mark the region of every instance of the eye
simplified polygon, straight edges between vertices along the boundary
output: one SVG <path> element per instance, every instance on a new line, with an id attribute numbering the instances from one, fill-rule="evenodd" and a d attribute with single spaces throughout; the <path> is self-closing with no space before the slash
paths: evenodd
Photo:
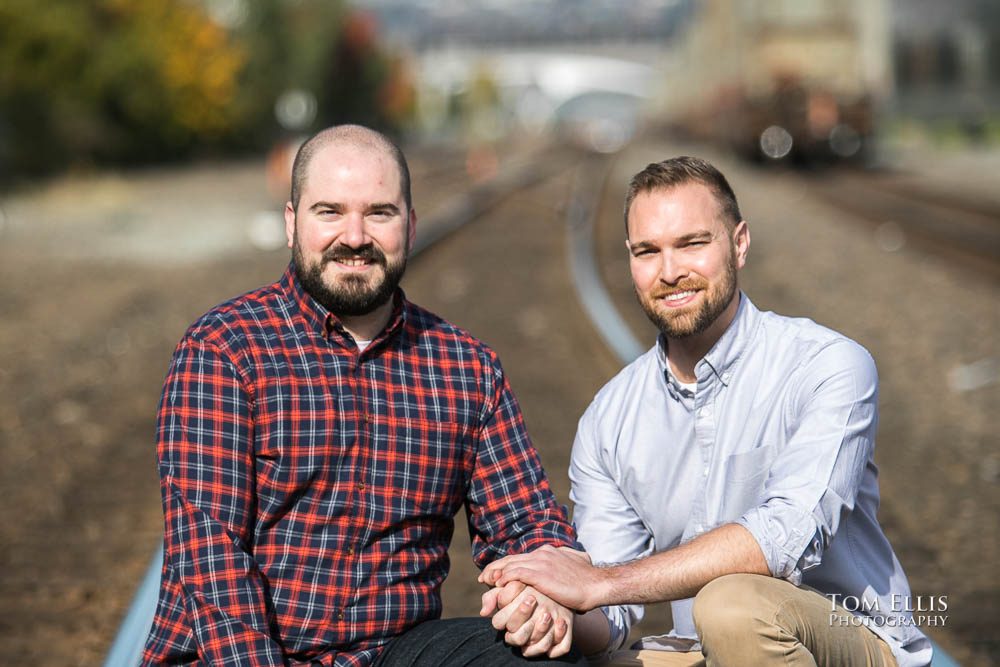
<path id="1" fill-rule="evenodd" d="M 390 219 L 394 216 L 394 211 L 387 209 L 377 209 L 372 211 L 368 215 L 368 217 L 377 221 L 382 221 Z"/>

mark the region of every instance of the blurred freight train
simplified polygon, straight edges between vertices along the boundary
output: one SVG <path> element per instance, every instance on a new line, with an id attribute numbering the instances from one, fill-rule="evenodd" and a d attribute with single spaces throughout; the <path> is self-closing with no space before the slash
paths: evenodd
<path id="1" fill-rule="evenodd" d="M 721 143 L 750 159 L 786 159 L 804 162 L 865 159 L 872 155 L 879 113 L 892 90 L 889 8 L 886 0 L 699 0 L 694 3 L 678 47 L 678 61 L 661 111 L 672 126 L 698 139 Z"/>

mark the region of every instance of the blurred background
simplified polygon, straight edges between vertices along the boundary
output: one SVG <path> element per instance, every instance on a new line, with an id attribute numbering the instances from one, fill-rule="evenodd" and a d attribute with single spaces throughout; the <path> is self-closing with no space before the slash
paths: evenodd
<path id="1" fill-rule="evenodd" d="M 875 154 L 873 143 L 925 142 L 956 149 L 998 141 L 1000 7 L 988 0 L 843 2 L 760 0 L 527 1 L 450 3 L 369 0 L 352 3 L 311 0 L 112 0 L 89 2 L 8 0 L 1 6 L 0 177 L 7 186 L 45 175 L 98 168 L 155 165 L 186 160 L 259 154 L 283 139 L 343 121 L 360 120 L 408 139 L 494 141 L 513 132 L 540 131 L 605 113 L 605 126 L 595 141 L 606 149 L 621 140 L 628 109 L 609 110 L 641 102 L 643 122 L 679 126 L 699 136 L 713 136 L 752 156 L 766 127 L 776 125 L 794 137 L 793 154 L 824 150 L 840 157 Z M 774 131 L 767 151 L 781 153 L 783 133 Z M 821 134 L 830 146 L 813 146 Z"/>
<path id="2" fill-rule="evenodd" d="M 918 595 L 950 596 L 949 621 L 927 631 L 964 665 L 1000 662 L 998 565 L 1000 325 L 1000 5 L 992 0 L 585 0 L 433 2 L 429 0 L 3 0 L 0 4 L 0 351 L 0 494 L 0 642 L 5 654 L 40 664 L 101 664 L 120 625 L 162 532 L 152 434 L 159 388 L 174 345 L 190 322 L 214 304 L 276 278 L 288 260 L 281 218 L 291 160 L 302 138 L 333 123 L 359 122 L 397 137 L 411 161 L 421 236 L 440 240 L 414 260 L 403 286 L 411 298 L 467 328 L 500 351 L 557 493 L 567 499 L 566 465 L 576 420 L 595 392 L 623 363 L 599 337 L 580 300 L 565 230 L 580 201 L 590 197 L 593 260 L 622 322 L 647 345 L 654 335 L 633 303 L 621 241 L 620 206 L 627 178 L 649 162 L 682 153 L 709 156 L 729 176 L 754 231 L 754 252 L 743 283 L 759 307 L 814 318 L 861 341 L 877 358 L 883 383 L 879 454 L 883 492 L 882 520 Z M 479 593 L 460 532 L 445 598 L 449 614 L 476 613 Z M 667 612 L 653 609 L 641 632 L 663 632 Z"/>

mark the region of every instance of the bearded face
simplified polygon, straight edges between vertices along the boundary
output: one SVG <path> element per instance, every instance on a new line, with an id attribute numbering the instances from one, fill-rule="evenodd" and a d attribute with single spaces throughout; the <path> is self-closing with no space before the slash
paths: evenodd
<path id="1" fill-rule="evenodd" d="M 356 317 L 368 315 L 388 304 L 404 273 L 416 222 L 402 189 L 400 168 L 387 151 L 369 145 L 349 143 L 331 143 L 318 151 L 312 157 L 297 206 L 285 205 L 286 232 L 299 282 L 314 299 L 337 317 Z"/>
<path id="2" fill-rule="evenodd" d="M 626 242 L 634 289 L 639 303 L 650 320 L 670 339 L 688 339 L 706 333 L 718 322 L 723 331 L 736 308 L 738 287 L 737 272 L 743 265 L 749 246 L 749 234 L 745 222 L 732 223 L 726 220 L 712 191 L 700 182 L 692 182 L 665 189 L 659 189 L 638 194 L 630 206 L 628 222 L 629 236 Z"/>
<path id="3" fill-rule="evenodd" d="M 636 295 L 640 305 L 649 318 L 667 338 L 680 339 L 704 333 L 726 309 L 735 297 L 737 290 L 737 268 L 735 258 L 735 250 L 731 249 L 723 273 L 714 282 L 700 276 L 681 280 L 674 286 L 658 285 L 648 292 L 644 292 L 634 285 Z M 700 293 L 702 298 L 694 298 Z M 689 305 L 681 302 L 690 301 Z"/>
<path id="4" fill-rule="evenodd" d="M 406 268 L 406 258 L 405 254 L 390 263 L 384 253 L 370 244 L 354 249 L 341 244 L 324 251 L 319 259 L 310 263 L 305 258 L 297 235 L 293 247 L 293 260 L 299 282 L 308 293 L 329 311 L 338 316 L 357 316 L 369 314 L 390 300 L 401 280 Z M 354 273 L 335 272 L 329 277 L 325 277 L 325 269 L 334 263 L 344 266 L 368 267 L 367 271 Z"/>

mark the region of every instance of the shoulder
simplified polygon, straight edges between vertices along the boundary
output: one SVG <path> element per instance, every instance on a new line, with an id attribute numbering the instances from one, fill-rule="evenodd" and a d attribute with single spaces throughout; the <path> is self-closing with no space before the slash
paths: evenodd
<path id="1" fill-rule="evenodd" d="M 657 382 L 659 375 L 659 364 L 657 360 L 657 344 L 622 369 L 598 391 L 584 414 L 582 421 L 600 421 L 621 418 L 626 410 L 633 405 L 635 397 L 644 395 L 652 382 Z"/>
<path id="2" fill-rule="evenodd" d="M 462 363 L 472 362 L 499 369 L 500 364 L 498 355 L 490 346 L 464 329 L 459 327 L 438 315 L 406 299 L 404 303 L 407 334 L 417 342 L 421 347 L 447 357 L 451 361 Z"/>
<path id="3" fill-rule="evenodd" d="M 811 359 L 818 356 L 843 358 L 844 360 L 865 365 L 872 363 L 872 358 L 869 352 L 860 344 L 842 333 L 817 323 L 809 318 L 784 316 L 769 312 L 761 313 L 763 334 L 768 340 L 768 344 L 792 349 L 800 358 Z"/>
<path id="4" fill-rule="evenodd" d="M 179 345 L 199 345 L 213 347 L 224 353 L 234 354 L 246 346 L 249 340 L 261 331 L 269 329 L 279 330 L 288 322 L 291 312 L 286 298 L 278 283 L 272 283 L 228 300 L 215 306 L 200 317 L 188 328 Z"/>
<path id="5" fill-rule="evenodd" d="M 767 352 L 765 356 L 772 360 L 784 359 L 789 371 L 798 376 L 803 387 L 810 390 L 835 377 L 850 377 L 857 386 L 876 386 L 878 381 L 877 371 L 874 359 L 866 348 L 846 335 L 817 323 L 811 319 L 786 317 L 767 312 L 762 314 L 762 332 Z"/>

